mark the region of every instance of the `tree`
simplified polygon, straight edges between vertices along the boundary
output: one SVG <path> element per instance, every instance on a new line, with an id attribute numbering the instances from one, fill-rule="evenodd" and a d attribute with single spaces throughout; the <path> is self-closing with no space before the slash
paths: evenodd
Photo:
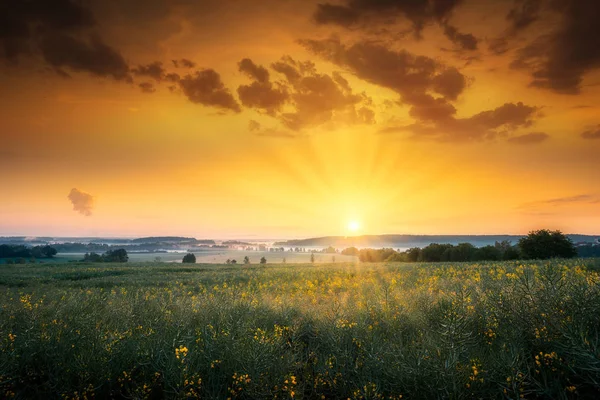
<path id="1" fill-rule="evenodd" d="M 122 249 L 109 250 L 105 253 L 103 257 L 105 262 L 126 262 L 128 261 L 128 257 L 127 252 L 126 250 L 121 248 Z"/>
<path id="2" fill-rule="evenodd" d="M 226 262 L 226 264 L 231 264 L 231 259 L 227 259 Z"/>
<path id="3" fill-rule="evenodd" d="M 260 262 L 260 264 L 266 264 L 267 262 L 266 258 L 265 257 L 261 257 Z"/>
<path id="4" fill-rule="evenodd" d="M 286 260 L 285 256 L 282 260 L 282 263 L 285 264 L 286 264 Z"/>
<path id="5" fill-rule="evenodd" d="M 182 263 L 196 263 L 196 258 L 194 254 L 192 253 L 187 253 L 183 258 Z"/>
<path id="6" fill-rule="evenodd" d="M 245 262 L 243 263 L 247 265 L 250 264 L 250 260 L 248 256 L 245 256 L 243 261 Z"/>
<path id="7" fill-rule="evenodd" d="M 311 255 L 310 259 L 311 263 L 314 263 L 315 261 L 315 257 L 314 253 L 311 253 Z"/>
<path id="8" fill-rule="evenodd" d="M 411 248 L 406 251 L 407 261 L 410 262 L 418 262 L 421 257 L 421 249 L 418 247 L 414 247 L 412 248 Z"/>
<path id="9" fill-rule="evenodd" d="M 518 245 L 524 257 L 528 259 L 568 258 L 577 256 L 577 250 L 572 241 L 559 230 L 553 231 L 543 229 L 530 232 L 527 236 L 519 240 Z"/>
<path id="10" fill-rule="evenodd" d="M 233 259 L 231 260 L 231 264 L 237 264 L 237 260 Z"/>
<path id="11" fill-rule="evenodd" d="M 342 250 L 341 254 L 351 256 L 358 256 L 359 254 L 359 250 L 355 247 L 350 247 L 343 250 Z"/>

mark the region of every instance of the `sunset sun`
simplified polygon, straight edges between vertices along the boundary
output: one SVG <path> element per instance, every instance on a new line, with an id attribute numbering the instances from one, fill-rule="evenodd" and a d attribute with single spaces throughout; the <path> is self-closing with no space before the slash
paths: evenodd
<path id="1" fill-rule="evenodd" d="M 359 231 L 360 229 L 360 223 L 357 221 L 353 220 L 348 222 L 347 227 L 348 231 L 355 233 Z"/>

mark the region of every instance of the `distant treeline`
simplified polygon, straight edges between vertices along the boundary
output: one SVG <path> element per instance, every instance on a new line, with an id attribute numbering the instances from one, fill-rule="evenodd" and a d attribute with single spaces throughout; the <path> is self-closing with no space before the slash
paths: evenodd
<path id="1" fill-rule="evenodd" d="M 453 262 L 476 261 L 513 260 L 522 258 L 518 247 L 504 242 L 499 242 L 495 245 L 489 245 L 478 248 L 469 243 L 462 243 L 457 245 L 447 244 L 440 244 L 434 243 L 422 248 L 416 247 L 400 252 L 390 248 L 376 249 L 367 248 L 365 249 L 359 249 L 352 247 L 343 250 L 340 254 L 357 256 L 361 262 L 433 262 L 449 261 Z"/>
<path id="2" fill-rule="evenodd" d="M 57 254 L 57 249 L 53 247 L 48 245 L 44 246 L 39 246 L 29 247 L 22 245 L 16 245 L 2 244 L 0 247 L 0 258 L 50 258 Z"/>
<path id="3" fill-rule="evenodd" d="M 146 251 L 150 252 L 162 249 L 178 249 L 183 246 L 190 247 L 189 245 L 209 246 L 209 240 L 204 241 L 188 242 L 167 241 L 163 242 L 151 242 L 131 244 L 121 244 L 117 245 L 113 244 L 85 243 L 70 243 L 54 244 L 53 246 L 61 253 L 105 252 L 111 249 L 125 248 L 131 251 Z"/>
<path id="4" fill-rule="evenodd" d="M 514 245 L 509 241 L 498 241 L 493 245 L 477 247 L 469 243 L 461 243 L 457 245 L 433 243 L 423 248 L 414 247 L 402 252 L 390 248 L 376 249 L 367 248 L 359 250 L 355 247 L 346 248 L 341 253 L 345 255 L 357 256 L 361 262 L 381 262 L 385 261 L 414 262 L 455 262 L 478 261 L 490 261 L 530 259 L 569 258 L 577 256 L 583 257 L 600 256 L 600 246 L 582 246 L 577 248 L 570 239 L 559 231 L 540 230 L 532 232 L 527 236 L 519 240 L 518 244 Z"/>
<path id="5" fill-rule="evenodd" d="M 127 262 L 128 258 L 127 251 L 122 248 L 119 249 L 109 250 L 103 254 L 98 254 L 93 252 L 91 253 L 86 253 L 82 261 L 87 262 Z"/>

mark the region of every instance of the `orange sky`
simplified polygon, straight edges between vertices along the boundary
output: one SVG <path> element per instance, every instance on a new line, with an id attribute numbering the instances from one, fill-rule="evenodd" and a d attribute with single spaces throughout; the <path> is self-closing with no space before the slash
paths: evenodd
<path id="1" fill-rule="evenodd" d="M 158 0 L 121 2 L 93 0 L 82 6 L 73 1 L 61 0 L 51 9 L 36 0 L 26 10 L 0 0 L 0 24 L 10 28 L 0 34 L 0 168 L 3 192 L 0 198 L 0 235 L 109 236 L 188 235 L 200 238 L 285 238 L 348 234 L 348 222 L 358 221 L 361 234 L 403 233 L 426 234 L 524 233 L 535 228 L 559 229 L 571 233 L 599 234 L 600 221 L 600 85 L 600 59 L 599 2 L 569 0 L 430 0 L 422 2 L 349 0 L 330 3 L 294 0 L 253 2 L 248 0 L 214 1 Z"/>

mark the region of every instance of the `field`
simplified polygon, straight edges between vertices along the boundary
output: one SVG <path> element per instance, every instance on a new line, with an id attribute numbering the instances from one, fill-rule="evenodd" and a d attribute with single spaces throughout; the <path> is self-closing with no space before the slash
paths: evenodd
<path id="1" fill-rule="evenodd" d="M 194 251 L 198 263 L 216 263 L 225 264 L 227 259 L 235 259 L 238 263 L 242 262 L 245 256 L 248 256 L 253 263 L 258 263 L 261 257 L 265 257 L 269 263 L 281 263 L 285 257 L 286 263 L 310 263 L 311 252 L 298 253 L 294 252 L 245 251 L 243 250 L 221 249 L 208 249 L 210 250 Z M 129 262 L 144 263 L 153 263 L 158 256 L 161 262 L 181 262 L 186 252 L 152 253 L 142 253 L 128 252 Z M 48 263 L 52 264 L 79 261 L 83 259 L 85 253 L 60 253 L 56 256 L 48 259 L 43 258 L 36 260 L 36 263 Z M 317 252 L 315 255 L 315 261 L 319 263 L 331 263 L 334 256 L 336 263 L 349 262 L 355 261 L 357 257 L 338 254 L 329 254 Z M 0 265 L 6 263 L 7 259 L 0 258 Z"/>
<path id="2" fill-rule="evenodd" d="M 349 399 L 596 398 L 600 395 L 600 280 L 598 259 L 526 263 L 512 262 L 477 264 L 317 264 L 232 266 L 199 264 L 187 266 L 163 263 L 1 265 L 0 270 L 0 398 L 133 398 Z"/>

